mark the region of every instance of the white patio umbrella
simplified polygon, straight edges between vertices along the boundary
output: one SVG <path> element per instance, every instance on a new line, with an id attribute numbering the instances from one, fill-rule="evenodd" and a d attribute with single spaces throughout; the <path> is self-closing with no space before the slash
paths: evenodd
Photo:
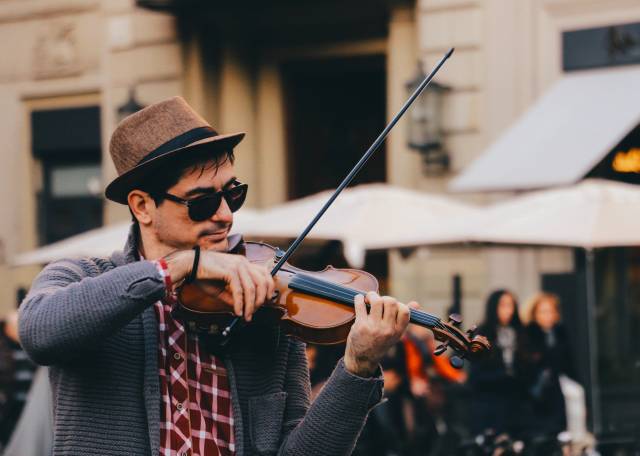
<path id="1" fill-rule="evenodd" d="M 362 266 L 366 250 L 416 246 L 431 244 L 444 244 L 460 241 L 462 222 L 478 215 L 478 209 L 448 198 L 384 184 L 363 184 L 343 191 L 309 234 L 311 239 L 330 239 L 342 241 L 346 259 L 352 266 Z M 326 191 L 266 209 L 256 218 L 249 234 L 253 236 L 276 237 L 297 237 L 325 203 L 333 191 Z"/>
<path id="2" fill-rule="evenodd" d="M 572 186 L 534 192 L 491 206 L 481 213 L 477 223 L 467 225 L 474 230 L 469 233 L 469 241 L 578 247 L 589 249 L 604 247 L 640 245 L 640 186 L 598 179 L 589 179 Z"/>
<path id="3" fill-rule="evenodd" d="M 589 327 L 589 339 L 592 424 L 596 434 L 601 428 L 597 373 L 597 337 L 595 325 L 595 307 L 596 303 L 593 248 L 640 245 L 640 186 L 598 179 L 589 179 L 572 186 L 533 192 L 490 207 L 479 216 L 477 222 L 469 225 L 473 231 L 468 234 L 468 240 L 487 243 L 559 246 L 585 248 L 587 255 L 586 271 L 587 303 L 587 316 Z"/>
<path id="4" fill-rule="evenodd" d="M 87 256 L 96 257 L 102 257 L 107 256 L 117 250 L 122 249 L 127 238 L 130 222 L 126 222 L 106 226 L 87 231 L 53 243 L 34 250 L 19 254 L 12 258 L 11 262 L 13 266 L 21 266 L 47 263 L 64 258 L 75 258 Z"/>
<path id="5" fill-rule="evenodd" d="M 16 255 L 10 263 L 14 266 L 19 266 L 39 264 L 44 264 L 64 258 L 75 258 L 88 256 L 99 257 L 109 256 L 112 252 L 123 249 L 131 223 L 127 221 L 94 229 L 42 247 L 31 251 Z M 243 232 L 253 225 L 253 221 L 257 215 L 257 211 L 249 208 L 245 208 L 235 214 L 232 232 Z"/>

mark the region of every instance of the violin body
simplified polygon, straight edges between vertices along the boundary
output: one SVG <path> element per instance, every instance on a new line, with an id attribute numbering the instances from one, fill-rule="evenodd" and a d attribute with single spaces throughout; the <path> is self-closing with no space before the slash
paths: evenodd
<path id="1" fill-rule="evenodd" d="M 285 263 L 275 274 L 276 295 L 255 313 L 253 323 L 279 324 L 285 333 L 308 343 L 329 345 L 345 342 L 355 318 L 354 300 L 357 295 L 372 291 L 378 291 L 378 283 L 375 277 L 365 271 L 353 269 L 339 269 L 329 266 L 321 271 L 306 271 Z M 198 280 L 180 288 L 178 295 L 179 311 L 177 316 L 193 330 L 203 331 L 213 335 L 226 335 L 229 321 L 238 321 L 229 307 L 229 292 L 222 281 Z M 441 344 L 436 350 L 437 355 L 451 348 L 458 354 L 451 359 L 454 367 L 462 367 L 461 357 L 473 358 L 484 355 L 490 348 L 490 344 L 484 336 L 474 335 L 474 329 L 465 332 L 460 328 L 462 319 L 457 315 L 451 315 L 448 322 L 422 311 L 410 309 L 410 322 L 429 328 Z M 264 243 L 246 242 L 239 245 L 236 253 L 244 255 L 253 263 L 260 264 L 270 269 L 280 260 L 280 250 Z"/>
<path id="2" fill-rule="evenodd" d="M 255 315 L 256 322 L 265 322 L 278 323 L 287 335 L 291 335 L 308 343 L 323 344 L 336 344 L 344 342 L 355 319 L 355 312 L 352 306 L 319 296 L 299 291 L 291 287 L 292 281 L 298 275 L 317 278 L 328 283 L 338 284 L 365 293 L 369 291 L 378 291 L 378 281 L 374 276 L 364 271 L 353 269 L 338 269 L 328 265 L 323 271 L 305 271 L 287 263 L 274 277 L 276 285 L 276 295 L 274 299 L 264 304 Z M 222 284 L 214 281 L 198 281 L 183 287 L 179 290 L 179 302 L 182 307 L 182 314 L 188 316 L 187 320 L 194 320 L 205 324 L 198 324 L 213 333 L 218 333 L 226 317 L 233 317 L 229 305 L 220 298 L 221 294 L 227 292 L 221 288 Z M 244 242 L 239 246 L 238 253 L 247 257 L 250 262 L 263 265 L 270 269 L 275 263 L 277 249 L 265 243 L 253 242 Z M 207 323 L 217 317 L 218 321 L 213 328 Z"/>

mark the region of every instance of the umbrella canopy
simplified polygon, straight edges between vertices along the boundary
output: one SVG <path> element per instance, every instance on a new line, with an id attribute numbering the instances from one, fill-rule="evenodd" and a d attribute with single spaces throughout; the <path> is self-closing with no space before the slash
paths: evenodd
<path id="1" fill-rule="evenodd" d="M 462 231 L 463 223 L 478 215 L 478 209 L 447 198 L 383 184 L 363 184 L 343 191 L 309 234 L 308 238 L 342 240 L 346 261 L 355 266 L 362 266 L 366 250 L 381 249 L 450 243 L 459 241 L 463 235 Z M 257 218 L 249 234 L 256 236 L 273 237 L 297 237 L 329 198 L 331 190 L 276 206 L 262 212 Z"/>
<path id="2" fill-rule="evenodd" d="M 481 242 L 577 247 L 589 249 L 605 247 L 640 245 L 640 188 L 634 185 L 598 179 L 588 179 L 576 185 L 530 193 L 489 207 L 480 214 L 477 222 L 469 225 L 469 240 Z"/>
<path id="3" fill-rule="evenodd" d="M 45 246 L 32 251 L 20 254 L 14 257 L 11 263 L 15 266 L 21 266 L 47 263 L 64 258 L 95 257 L 103 257 L 111 255 L 114 251 L 121 250 L 127 238 L 131 222 L 127 221 L 94 229 Z M 246 208 L 234 215 L 234 224 L 232 232 L 242 232 L 251 225 L 258 212 L 254 210 Z"/>
<path id="4" fill-rule="evenodd" d="M 85 232 L 25 253 L 19 254 L 12 259 L 11 263 L 15 266 L 21 266 L 37 264 L 43 264 L 64 258 L 75 258 L 88 256 L 95 257 L 102 257 L 110 255 L 113 251 L 122 249 L 127 238 L 130 222 L 125 222 L 94 229 Z"/>

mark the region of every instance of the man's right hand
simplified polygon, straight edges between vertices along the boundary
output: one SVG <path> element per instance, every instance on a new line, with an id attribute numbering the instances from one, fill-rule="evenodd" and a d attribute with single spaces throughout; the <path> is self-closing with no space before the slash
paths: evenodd
<path id="1" fill-rule="evenodd" d="M 203 280 L 218 280 L 224 282 L 230 294 L 229 306 L 233 306 L 235 315 L 244 317 L 246 321 L 250 321 L 255 311 L 269 299 L 275 293 L 275 283 L 268 269 L 264 266 L 251 263 L 242 255 L 222 253 L 211 251 L 201 251 L 196 278 Z M 180 251 L 173 253 L 166 257 L 170 275 L 173 283 L 179 283 L 190 274 L 193 263 L 194 251 Z"/>

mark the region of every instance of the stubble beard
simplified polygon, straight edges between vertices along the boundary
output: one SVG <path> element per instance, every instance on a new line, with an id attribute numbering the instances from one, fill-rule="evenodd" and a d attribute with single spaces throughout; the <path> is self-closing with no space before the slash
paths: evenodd
<path id="1" fill-rule="evenodd" d="M 193 238 L 187 238 L 181 237 L 186 232 L 178 227 L 174 228 L 170 231 L 163 229 L 159 229 L 156 231 L 158 239 L 162 244 L 168 247 L 172 250 L 185 250 L 192 249 L 195 245 L 199 245 L 202 250 L 209 250 L 223 252 L 228 251 L 228 230 L 230 226 L 226 224 L 222 224 L 214 228 L 210 228 L 202 230 Z M 212 239 L 209 237 L 215 233 L 227 229 L 227 233 L 223 239 Z M 162 228 L 160 225 L 158 228 Z"/>

